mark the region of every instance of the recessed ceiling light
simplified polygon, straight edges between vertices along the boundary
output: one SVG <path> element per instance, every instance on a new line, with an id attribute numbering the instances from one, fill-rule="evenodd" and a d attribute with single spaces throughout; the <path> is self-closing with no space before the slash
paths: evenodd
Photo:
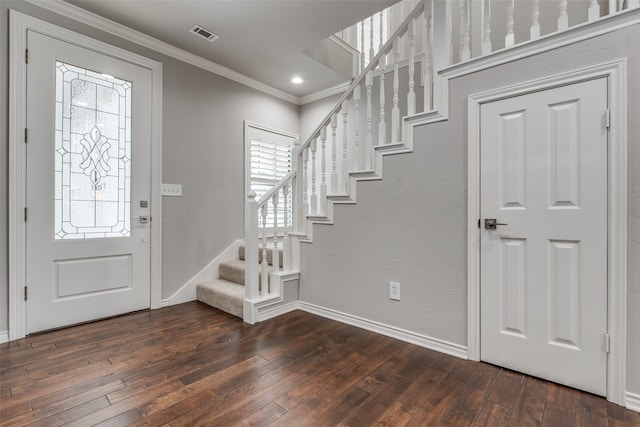
<path id="1" fill-rule="evenodd" d="M 295 84 L 302 84 L 304 81 L 301 77 L 297 76 L 291 79 L 291 82 Z"/>

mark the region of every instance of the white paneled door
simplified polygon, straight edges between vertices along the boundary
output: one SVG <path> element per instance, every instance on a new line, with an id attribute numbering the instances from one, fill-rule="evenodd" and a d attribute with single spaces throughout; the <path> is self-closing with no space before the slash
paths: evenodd
<path id="1" fill-rule="evenodd" d="M 27 146 L 26 275 L 27 333 L 59 327 L 150 307 L 150 205 L 151 98 L 152 94 L 151 70 L 32 31 L 28 31 L 27 100 L 28 141 Z"/>
<path id="2" fill-rule="evenodd" d="M 601 395 L 606 395 L 607 271 L 607 148 L 608 141 L 607 78 L 592 80 L 487 103 L 481 106 L 481 275 L 481 360 Z"/>

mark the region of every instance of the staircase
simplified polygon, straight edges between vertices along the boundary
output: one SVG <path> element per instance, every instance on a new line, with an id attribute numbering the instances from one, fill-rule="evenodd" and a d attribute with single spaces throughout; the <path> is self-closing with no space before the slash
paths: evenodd
<path id="1" fill-rule="evenodd" d="M 197 286 L 197 299 L 235 315 L 252 324 L 266 317 L 260 311 L 282 304 L 284 280 L 299 280 L 300 244 L 313 242 L 314 224 L 332 224 L 334 220 L 334 204 L 355 204 L 358 181 L 383 179 L 383 157 L 413 152 L 414 127 L 449 119 L 448 80 L 529 55 L 567 42 L 567 38 L 555 37 L 570 29 L 576 41 L 594 25 L 606 26 L 618 19 L 632 19 L 639 12 L 640 0 L 632 0 L 624 6 L 609 1 L 609 13 L 601 16 L 597 1 L 588 3 L 588 21 L 569 28 L 567 18 L 567 1 L 559 0 L 558 32 L 540 35 L 538 1 L 531 0 L 532 13 L 531 38 L 517 45 L 514 41 L 515 2 L 507 2 L 505 32 L 504 45 L 493 48 L 491 42 L 491 0 L 476 2 L 465 1 L 437 0 L 417 0 L 415 6 L 383 45 L 376 50 L 372 35 L 369 43 L 361 39 L 361 49 L 369 48 L 370 63 L 366 64 L 363 52 L 358 67 L 360 72 L 346 92 L 304 143 L 297 143 L 292 154 L 292 170 L 257 201 L 253 192 L 249 192 L 245 204 L 245 246 L 254 250 L 241 249 L 237 261 L 220 265 L 220 279 Z M 277 224 L 278 215 L 271 215 L 273 223 L 267 223 L 268 212 L 285 211 L 284 224 Z M 460 17 L 457 34 L 453 30 L 454 4 Z M 270 259 L 275 257 L 281 261 L 274 267 Z"/>
<path id="2" fill-rule="evenodd" d="M 243 309 L 245 294 L 245 270 L 246 266 L 245 253 L 245 244 L 240 244 L 238 251 L 238 259 L 220 263 L 218 274 L 219 278 L 211 281 L 197 284 L 196 289 L 196 296 L 197 300 L 216 308 L 243 319 Z M 267 248 L 267 270 L 270 274 L 273 270 L 273 256 L 274 252 L 273 248 Z M 282 252 L 279 252 L 279 265 L 282 269 L 283 261 Z M 259 285 L 261 286 L 261 280 L 259 277 Z M 258 250 L 262 251 L 262 247 Z"/>

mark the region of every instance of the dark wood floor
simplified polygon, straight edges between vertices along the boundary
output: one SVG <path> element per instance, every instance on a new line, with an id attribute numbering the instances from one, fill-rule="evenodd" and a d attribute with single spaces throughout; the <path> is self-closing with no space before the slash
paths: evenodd
<path id="1" fill-rule="evenodd" d="M 354 425 L 499 426 L 503 425 L 584 426 L 640 426 L 640 415 L 594 396 L 489 365 L 465 361 L 299 311 L 254 326 L 195 302 L 148 312 L 143 312 L 30 337 L 0 345 L 0 425 L 43 425 L 110 426 L 139 425 L 164 426 L 226 425 L 317 426 Z"/>

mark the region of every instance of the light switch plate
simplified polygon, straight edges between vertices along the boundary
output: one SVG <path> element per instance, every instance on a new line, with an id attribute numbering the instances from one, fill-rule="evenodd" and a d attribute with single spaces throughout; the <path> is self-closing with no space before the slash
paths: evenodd
<path id="1" fill-rule="evenodd" d="M 182 195 L 182 185 L 180 184 L 167 184 L 163 183 L 162 186 L 162 196 L 177 197 L 183 196 Z"/>

